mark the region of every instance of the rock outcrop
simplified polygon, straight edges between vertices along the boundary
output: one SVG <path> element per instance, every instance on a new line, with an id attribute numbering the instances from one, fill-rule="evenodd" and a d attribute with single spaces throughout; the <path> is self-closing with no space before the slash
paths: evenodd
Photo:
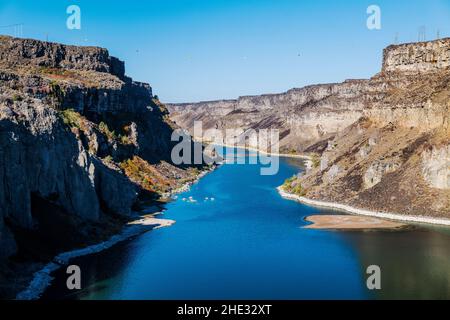
<path id="1" fill-rule="evenodd" d="M 8 65 L 21 67 L 30 66 L 79 70 L 88 70 L 106 73 L 116 76 L 120 79 L 125 79 L 125 67 L 124 62 L 114 57 L 111 57 L 106 49 L 95 47 L 85 47 L 71 46 L 54 43 L 44 42 L 31 39 L 15 39 L 5 36 L 0 36 L 0 60 Z"/>
<path id="2" fill-rule="evenodd" d="M 314 85 L 299 89 L 293 89 L 281 94 L 239 98 L 234 100 L 175 105 L 169 105 L 172 120 L 191 132 L 194 121 L 203 121 L 203 129 L 214 128 L 218 129 L 239 128 L 245 130 L 270 128 L 279 130 L 281 153 L 308 153 L 312 155 L 314 165 L 304 176 L 287 182 L 287 188 L 313 199 L 342 203 L 367 209 L 415 215 L 437 216 L 450 218 L 450 191 L 448 184 L 450 165 L 448 150 L 450 143 L 450 39 L 390 46 L 384 50 L 382 71 L 369 80 L 348 80 L 339 84 Z"/>
<path id="3" fill-rule="evenodd" d="M 423 175 L 424 179 L 428 182 L 431 187 L 439 189 L 450 189 L 450 144 L 439 148 L 434 147 L 430 150 L 425 151 L 422 155 L 423 166 Z"/>
<path id="4" fill-rule="evenodd" d="M 408 72 L 415 73 L 441 70 L 450 67 L 450 38 L 439 40 L 426 42 L 395 45 L 390 46 L 384 50 L 382 72 Z"/>
<path id="5" fill-rule="evenodd" d="M 1 36 L 0 41 L 0 265 L 10 264 L 9 257 L 16 256 L 22 261 L 43 261 L 60 250 L 91 243 L 102 239 L 117 231 L 118 227 L 133 216 L 132 208 L 140 197 L 153 199 L 195 178 L 199 170 L 187 166 L 180 168 L 171 164 L 170 155 L 172 148 L 171 135 L 175 127 L 169 119 L 167 109 L 153 96 L 150 85 L 133 81 L 125 75 L 124 63 L 110 55 L 105 48 L 79 47 Z M 7 287 L 1 278 L 7 275 L 0 273 L 1 288 Z M 139 159 L 141 166 L 135 167 L 133 159 Z"/>

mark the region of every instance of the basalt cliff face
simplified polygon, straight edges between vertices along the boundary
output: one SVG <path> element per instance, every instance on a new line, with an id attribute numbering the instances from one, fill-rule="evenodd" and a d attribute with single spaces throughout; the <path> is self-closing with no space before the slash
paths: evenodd
<path id="1" fill-rule="evenodd" d="M 214 128 L 222 130 L 229 128 L 243 129 L 244 134 L 236 139 L 238 143 L 246 141 L 249 145 L 257 140 L 247 138 L 259 129 L 272 128 L 280 131 L 280 152 L 291 153 L 309 153 L 312 157 L 311 167 L 305 174 L 287 181 L 284 187 L 291 192 L 314 199 L 341 203 L 372 210 L 407 214 L 450 218 L 450 130 L 449 126 L 450 88 L 450 39 L 391 46 L 385 49 L 382 69 L 380 73 L 367 80 L 350 80 L 337 84 L 315 85 L 299 89 L 294 89 L 282 94 L 244 97 L 234 100 L 175 105 L 168 105 L 172 120 L 191 132 L 194 121 L 202 121 L 203 129 Z"/>
<path id="2" fill-rule="evenodd" d="M 117 231 L 121 224 L 132 216 L 138 199 L 154 199 L 195 178 L 199 168 L 174 166 L 169 158 L 172 147 L 171 136 L 175 126 L 169 119 L 167 109 L 153 96 L 150 85 L 133 81 L 125 75 L 124 63 L 109 55 L 108 51 L 100 48 L 68 46 L 59 44 L 0 36 L 0 262 L 2 266 L 0 295 L 7 295 L 20 289 L 10 286 L 20 266 L 29 261 L 44 261 L 60 250 L 66 250 L 104 238 Z"/>

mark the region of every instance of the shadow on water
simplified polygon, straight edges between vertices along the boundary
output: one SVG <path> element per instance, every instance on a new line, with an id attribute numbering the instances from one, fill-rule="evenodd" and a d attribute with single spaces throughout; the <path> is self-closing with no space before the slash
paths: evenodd
<path id="1" fill-rule="evenodd" d="M 115 279 L 120 279 L 120 275 L 123 271 L 131 258 L 130 256 L 133 251 L 128 248 L 132 245 L 133 239 L 119 244 L 118 244 L 107 250 L 93 255 L 73 259 L 70 263 L 74 265 L 78 265 L 82 271 L 81 282 L 82 290 L 71 291 L 67 289 L 66 282 L 67 276 L 65 268 L 61 268 L 52 275 L 56 278 L 51 286 L 47 289 L 42 298 L 44 299 L 88 299 L 94 295 L 97 299 L 103 299 L 102 296 L 106 297 L 110 295 L 108 281 Z"/>

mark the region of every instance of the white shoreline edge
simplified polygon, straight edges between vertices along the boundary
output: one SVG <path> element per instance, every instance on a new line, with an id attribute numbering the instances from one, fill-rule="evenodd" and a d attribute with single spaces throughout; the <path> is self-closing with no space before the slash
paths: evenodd
<path id="1" fill-rule="evenodd" d="M 61 253 L 55 257 L 41 269 L 33 274 L 30 282 L 27 288 L 17 294 L 15 300 L 38 300 L 51 284 L 54 278 L 51 274 L 64 266 L 69 265 L 70 260 L 76 258 L 93 254 L 106 250 L 121 242 L 123 242 L 131 238 L 152 230 L 164 227 L 168 227 L 175 223 L 175 221 L 166 219 L 161 219 L 140 217 L 136 220 L 130 222 L 123 227 L 120 233 L 112 236 L 109 240 L 80 249 L 75 249 L 71 251 Z M 171 197 L 177 194 L 189 191 L 191 186 L 199 182 L 199 180 L 220 166 L 216 165 L 200 172 L 196 179 L 167 194 L 162 196 Z M 161 212 L 156 212 L 151 215 L 163 214 Z"/>
<path id="2" fill-rule="evenodd" d="M 319 207 L 338 210 L 357 215 L 376 217 L 385 219 L 405 222 L 420 223 L 433 225 L 450 226 L 450 219 L 429 217 L 430 216 L 415 216 L 384 212 L 377 212 L 364 209 L 361 209 L 342 204 L 311 199 L 288 193 L 282 190 L 280 185 L 277 189 L 281 196 L 286 199 L 295 201 L 315 207 Z M 253 151 L 268 155 L 291 158 L 298 158 L 307 160 L 311 160 L 311 157 L 307 155 L 281 154 L 277 153 L 268 153 L 256 148 L 236 145 L 221 144 L 210 142 L 202 142 L 224 147 L 237 148 Z"/>
<path id="3" fill-rule="evenodd" d="M 151 218 L 152 222 L 146 224 L 145 219 L 141 219 L 135 222 L 131 222 L 124 227 L 120 233 L 112 236 L 109 240 L 83 248 L 61 253 L 55 257 L 40 270 L 34 273 L 32 279 L 27 288 L 16 295 L 16 300 L 36 300 L 40 298 L 48 286 L 50 286 L 54 278 L 51 273 L 69 264 L 70 260 L 76 258 L 89 255 L 103 251 L 110 248 L 119 243 L 151 230 L 172 225 L 175 221 L 160 219 Z M 156 220 L 161 220 L 160 224 Z"/>
<path id="4" fill-rule="evenodd" d="M 450 226 L 450 219 L 427 217 L 429 216 L 418 216 L 404 215 L 392 213 L 382 212 L 378 212 L 352 207 L 351 206 L 337 203 L 314 200 L 286 192 L 282 190 L 281 186 L 277 188 L 279 193 L 282 197 L 286 199 L 295 201 L 315 207 L 320 207 L 324 208 L 340 210 L 349 213 L 357 215 L 376 217 L 384 219 L 406 222 L 421 223 L 435 225 L 439 225 Z"/>

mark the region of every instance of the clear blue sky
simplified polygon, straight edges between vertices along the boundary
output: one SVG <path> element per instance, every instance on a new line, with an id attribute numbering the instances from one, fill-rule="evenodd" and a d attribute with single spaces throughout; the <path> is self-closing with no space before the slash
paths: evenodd
<path id="1" fill-rule="evenodd" d="M 344 0 L 147 0 L 108 1 L 100 0 L 0 0 L 0 26 L 23 22 L 23 37 L 40 39 L 79 45 L 94 45 L 108 48 L 111 54 L 126 61 L 127 74 L 140 81 L 149 82 L 160 99 L 166 102 L 185 102 L 236 97 L 243 95 L 282 92 L 294 87 L 299 87 L 309 84 L 343 81 L 348 78 L 367 78 L 379 71 L 381 62 L 382 48 L 394 42 L 396 32 L 400 42 L 416 41 L 419 27 L 425 24 L 428 39 L 434 39 L 439 28 L 441 36 L 450 36 L 450 0 Z M 382 30 L 372 32 L 366 28 L 366 8 L 372 4 L 380 5 L 382 12 Z M 66 9 L 71 3 L 81 7 L 82 19 L 82 30 L 67 30 L 66 25 Z M 0 28 L 1 34 L 14 34 L 13 28 Z"/>

